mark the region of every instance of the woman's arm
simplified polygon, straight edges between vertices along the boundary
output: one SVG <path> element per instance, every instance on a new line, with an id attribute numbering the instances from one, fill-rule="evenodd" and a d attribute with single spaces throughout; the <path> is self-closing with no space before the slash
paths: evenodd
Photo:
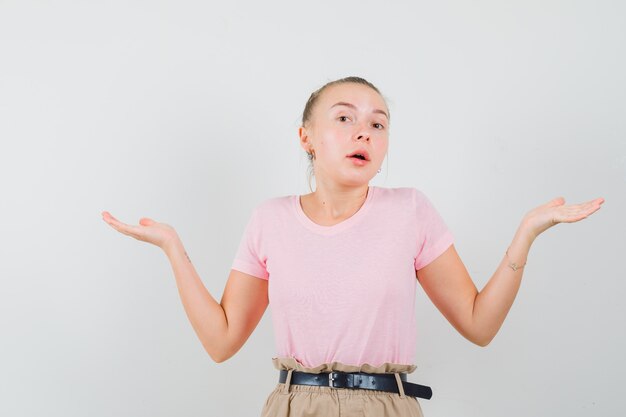
<path id="1" fill-rule="evenodd" d="M 206 351 L 216 363 L 223 362 L 235 354 L 242 346 L 256 327 L 268 305 L 268 281 L 235 270 L 231 270 L 220 304 L 214 299 L 203 284 L 185 250 L 183 245 L 176 232 L 171 226 L 146 218 L 140 219 L 139 225 L 129 225 L 121 222 L 106 211 L 101 214 L 105 222 L 118 231 L 139 240 L 153 244 L 161 248 L 166 254 L 172 266 L 180 296 L 186 313 L 197 335 Z"/>
<path id="2" fill-rule="evenodd" d="M 187 316 L 204 348 L 215 362 L 220 363 L 230 358 L 240 349 L 256 327 L 263 315 L 268 305 L 268 281 L 232 269 L 220 304 L 213 298 L 200 279 L 180 240 L 174 239 L 171 243 L 163 248 L 171 263 L 179 293 Z"/>
<path id="3" fill-rule="evenodd" d="M 486 346 L 495 337 L 511 307 L 520 286 L 524 268 L 517 268 L 525 264 L 532 243 L 539 234 L 558 223 L 564 222 L 571 223 L 584 219 L 599 209 L 604 200 L 600 198 L 586 203 L 565 206 L 563 198 L 557 198 L 530 211 L 523 219 L 508 249 L 508 255 L 504 255 L 497 269 L 483 289 L 479 293 L 453 245 L 432 262 L 417 272 L 417 278 L 431 300 L 451 324 L 467 339 L 480 346 Z"/>

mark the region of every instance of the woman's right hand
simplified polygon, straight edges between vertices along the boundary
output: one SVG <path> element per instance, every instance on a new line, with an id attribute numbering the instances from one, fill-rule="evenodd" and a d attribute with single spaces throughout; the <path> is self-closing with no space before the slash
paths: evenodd
<path id="1" fill-rule="evenodd" d="M 141 218 L 138 226 L 125 224 L 116 219 L 107 211 L 102 211 L 103 220 L 112 227 L 121 233 L 131 236 L 138 240 L 153 244 L 165 250 L 166 246 L 179 238 L 174 228 L 166 224 L 157 222 L 148 218 Z"/>

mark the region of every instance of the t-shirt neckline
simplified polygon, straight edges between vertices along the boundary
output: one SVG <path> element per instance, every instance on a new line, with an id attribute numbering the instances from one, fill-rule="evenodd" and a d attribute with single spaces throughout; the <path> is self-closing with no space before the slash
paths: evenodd
<path id="1" fill-rule="evenodd" d="M 300 201 L 300 195 L 292 195 L 292 205 L 295 210 L 297 217 L 306 228 L 318 234 L 329 235 L 335 234 L 345 230 L 359 221 L 366 213 L 369 209 L 374 195 L 376 187 L 369 185 L 366 199 L 357 212 L 350 217 L 332 226 L 326 226 L 320 225 L 312 221 L 303 211 Z"/>

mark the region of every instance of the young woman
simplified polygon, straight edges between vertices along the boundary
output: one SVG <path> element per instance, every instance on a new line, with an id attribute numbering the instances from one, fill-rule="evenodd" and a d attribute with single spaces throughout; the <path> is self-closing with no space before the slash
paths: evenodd
<path id="1" fill-rule="evenodd" d="M 415 188 L 383 188 L 368 185 L 379 171 L 388 149 L 389 109 L 377 88 L 362 78 L 350 77 L 330 82 L 312 94 L 305 107 L 299 133 L 300 143 L 309 157 L 316 180 L 316 190 L 304 196 L 293 195 L 268 199 L 255 207 L 237 251 L 220 304 L 205 289 L 173 227 L 144 217 L 135 225 L 124 224 L 105 211 L 102 219 L 120 232 L 162 248 L 170 260 L 184 308 L 207 353 L 218 363 L 232 357 L 251 335 L 271 300 L 277 352 L 273 365 L 280 371 L 278 384 L 265 403 L 262 416 L 339 416 L 360 415 L 383 416 L 422 416 L 417 398 L 430 398 L 430 387 L 407 382 L 407 374 L 414 371 L 416 328 L 414 305 L 417 281 L 444 316 L 466 339 L 485 347 L 498 332 L 517 294 L 530 246 L 539 234 L 556 224 L 577 222 L 597 211 L 604 200 L 600 198 L 581 204 L 565 205 L 563 197 L 555 199 L 526 213 L 493 276 L 479 293 L 455 249 L 452 234 L 425 195 Z"/>

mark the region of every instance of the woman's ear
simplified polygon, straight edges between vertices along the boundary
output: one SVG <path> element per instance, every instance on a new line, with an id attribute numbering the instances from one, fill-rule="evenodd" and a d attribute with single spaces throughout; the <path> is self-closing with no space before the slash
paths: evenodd
<path id="1" fill-rule="evenodd" d="M 312 145 L 309 138 L 307 129 L 303 126 L 301 126 L 298 131 L 298 132 L 300 139 L 300 143 L 302 147 L 307 153 L 311 151 Z"/>

